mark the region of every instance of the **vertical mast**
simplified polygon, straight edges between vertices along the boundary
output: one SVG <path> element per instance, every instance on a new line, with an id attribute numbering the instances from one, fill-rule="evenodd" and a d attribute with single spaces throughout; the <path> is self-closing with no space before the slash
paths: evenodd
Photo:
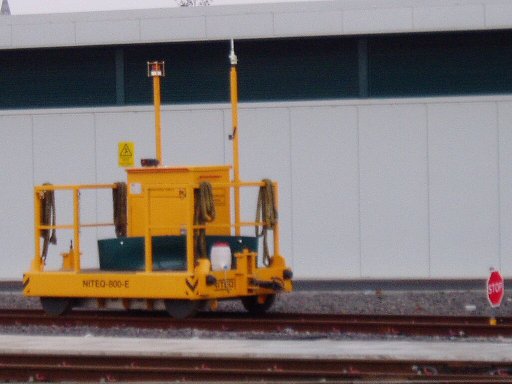
<path id="1" fill-rule="evenodd" d="M 158 162 L 158 166 L 162 164 L 162 156 L 161 133 L 161 116 L 160 103 L 161 105 L 160 96 L 160 77 L 156 75 L 153 79 L 154 102 L 155 116 L 155 130 L 156 152 L 156 158 Z"/>
<path id="2" fill-rule="evenodd" d="M 233 128 L 231 138 L 233 141 L 233 171 L 235 214 L 235 233 L 238 237 L 240 234 L 240 192 L 239 157 L 238 121 L 238 95 L 237 72 L 237 57 L 234 50 L 234 40 L 231 38 L 231 49 L 229 57 L 231 65 L 230 78 L 230 89 L 232 113 L 232 126 Z"/>
<path id="3" fill-rule="evenodd" d="M 160 106 L 161 102 L 160 97 L 160 78 L 165 76 L 165 61 L 155 61 L 153 62 L 148 62 L 148 77 L 153 77 L 153 95 L 155 115 L 155 131 L 156 153 L 157 166 L 162 164 L 162 155 L 161 132 L 161 113 Z"/>

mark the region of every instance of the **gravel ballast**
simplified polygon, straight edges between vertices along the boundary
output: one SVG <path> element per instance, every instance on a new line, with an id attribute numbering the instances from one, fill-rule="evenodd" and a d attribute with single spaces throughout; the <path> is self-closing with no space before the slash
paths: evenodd
<path id="1" fill-rule="evenodd" d="M 495 309 L 491 308 L 483 291 L 368 291 L 355 292 L 341 291 L 301 291 L 280 295 L 269 312 L 345 314 L 396 314 L 437 315 L 512 316 L 512 295 L 506 295 L 500 307 Z M 213 332 L 190 329 L 173 330 L 169 329 L 142 329 L 121 327 L 104 329 L 95 327 L 56 327 L 34 326 L 0 326 L 0 334 L 27 334 L 52 335 L 143 337 L 170 338 L 210 337 L 223 338 L 241 337 L 246 338 L 278 338 L 287 339 L 327 337 L 337 339 L 375 337 L 371 336 L 343 334 L 300 334 L 290 330 L 285 330 L 277 334 L 249 333 L 229 333 Z M 0 292 L 0 308 L 17 309 L 40 309 L 39 299 L 35 298 L 26 298 L 19 292 Z M 218 311 L 234 311 L 239 312 L 244 310 L 239 300 L 219 302 Z"/>
<path id="2" fill-rule="evenodd" d="M 460 291 L 395 291 L 367 290 L 363 291 L 300 291 L 279 295 L 270 311 L 275 312 L 310 313 L 318 313 L 335 314 L 339 313 L 362 314 L 398 314 L 435 315 L 449 315 L 512 316 L 512 295 L 506 294 L 499 308 L 492 309 L 488 302 L 485 291 L 470 290 Z M 25 309 L 40 309 L 39 298 L 24 297 L 20 292 L 0 292 L 0 308 Z M 220 301 L 218 311 L 244 311 L 242 304 L 238 300 Z"/>

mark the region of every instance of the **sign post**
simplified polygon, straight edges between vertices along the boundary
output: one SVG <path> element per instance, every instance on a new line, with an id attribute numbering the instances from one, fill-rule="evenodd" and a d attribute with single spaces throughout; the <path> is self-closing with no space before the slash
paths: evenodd
<path id="1" fill-rule="evenodd" d="M 490 304 L 493 309 L 499 307 L 504 296 L 504 280 L 501 274 L 498 270 L 491 268 L 491 272 L 487 281 L 487 297 Z M 496 319 L 494 315 L 489 320 L 490 325 L 496 325 Z"/>

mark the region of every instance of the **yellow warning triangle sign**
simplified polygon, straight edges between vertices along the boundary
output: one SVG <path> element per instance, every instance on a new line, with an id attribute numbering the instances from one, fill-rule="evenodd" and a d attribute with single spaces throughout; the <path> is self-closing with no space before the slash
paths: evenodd
<path id="1" fill-rule="evenodd" d="M 119 156 L 124 157 L 129 157 L 133 156 L 132 151 L 131 151 L 129 146 L 128 143 L 125 143 L 119 155 Z"/>
<path id="2" fill-rule="evenodd" d="M 132 142 L 118 142 L 118 165 L 121 167 L 130 167 L 134 166 L 135 160 L 135 144 Z"/>

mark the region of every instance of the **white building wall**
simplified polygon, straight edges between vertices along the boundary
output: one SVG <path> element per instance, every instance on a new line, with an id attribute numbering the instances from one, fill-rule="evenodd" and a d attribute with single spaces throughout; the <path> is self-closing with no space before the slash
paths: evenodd
<path id="1" fill-rule="evenodd" d="M 396 275 L 414 277 L 429 277 L 428 171 L 427 114 L 425 105 L 379 105 L 359 107 L 360 206 L 361 234 L 361 277 L 387 277 L 392 269 Z"/>
<path id="2" fill-rule="evenodd" d="M 291 123 L 292 207 L 292 250 L 296 275 L 305 275 L 310 277 L 325 276 L 331 277 L 341 273 L 350 278 L 361 277 L 359 198 L 358 120 L 357 106 L 315 106 L 291 109 Z"/>
<path id="3" fill-rule="evenodd" d="M 499 178 L 499 221 L 500 229 L 499 233 L 500 255 L 500 262 L 509 277 L 512 275 L 512 188 L 512 102 L 502 102 L 497 104 L 498 110 L 498 117 L 497 121 L 498 125 L 499 159 L 499 166 L 498 170 Z"/>
<path id="4" fill-rule="evenodd" d="M 487 30 L 512 27 L 512 4 L 508 0 L 335 0 L 287 3 L 238 5 L 205 7 L 180 7 L 176 8 L 46 15 L 21 15 L 0 18 L 0 48 L 15 48 L 125 44 L 179 41 L 194 41 L 284 37 L 341 35 L 468 30 Z"/>
<path id="5" fill-rule="evenodd" d="M 0 172 L 0 196 L 1 200 L 0 207 L 0 249 L 1 247 L 0 258 L 2 266 L 0 270 L 0 279 L 20 279 L 22 270 L 29 268 L 30 255 L 34 253 L 33 226 L 33 203 L 32 192 L 34 167 L 33 158 L 33 139 L 32 120 L 31 116 L 25 116 L 21 115 L 11 116 L 0 115 L 0 162 L 2 166 Z"/>
<path id="6" fill-rule="evenodd" d="M 489 97 L 305 102 L 240 105 L 241 173 L 244 179 L 272 178 L 280 182 L 282 250 L 298 278 L 390 278 L 486 278 L 490 266 L 499 267 L 506 276 L 512 275 L 512 97 Z M 124 180 L 124 171 L 117 166 L 117 142 L 135 141 L 137 159 L 154 156 L 153 114 L 150 107 L 115 108 L 14 111 L 0 111 L 0 160 L 3 165 L 0 175 L 2 207 L 0 240 L 2 264 L 0 279 L 20 279 L 34 255 L 32 185 L 48 181 L 56 184 L 77 183 L 108 183 Z M 231 116 L 228 104 L 163 107 L 164 160 L 167 164 L 231 163 L 231 143 L 227 138 L 231 128 Z M 110 190 L 82 194 L 83 221 L 111 221 L 112 211 Z M 95 239 L 114 235 L 112 229 L 83 230 L 84 267 L 97 266 Z M 48 265 L 59 265 L 59 253 L 68 250 L 71 233 L 58 231 L 58 246 L 52 248 Z M 70 221 L 71 199 L 59 192 L 57 212 L 59 222 Z M 251 220 L 254 214 L 255 195 L 246 194 L 250 206 L 243 211 Z"/>
<path id="7" fill-rule="evenodd" d="M 431 274 L 442 277 L 448 277 L 462 265 L 464 266 L 460 273 L 464 276 L 473 276 L 499 262 L 499 183 L 497 107 L 495 103 L 475 103 L 458 104 L 434 104 L 429 106 L 429 152 L 431 240 Z"/>

